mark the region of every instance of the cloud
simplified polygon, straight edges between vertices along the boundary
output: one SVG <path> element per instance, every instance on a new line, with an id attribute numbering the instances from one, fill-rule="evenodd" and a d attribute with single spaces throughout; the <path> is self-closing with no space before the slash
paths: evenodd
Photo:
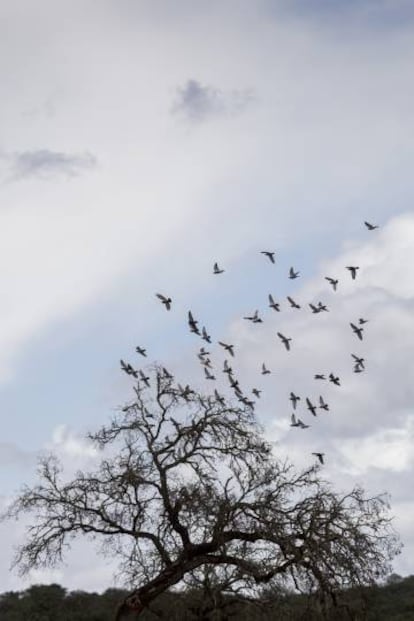
<path id="1" fill-rule="evenodd" d="M 96 157 L 89 153 L 79 154 L 71 154 L 45 149 L 39 149 L 27 151 L 17 152 L 13 154 L 6 156 L 9 162 L 10 175 L 13 180 L 18 180 L 33 177 L 37 177 L 43 179 L 49 179 L 58 176 L 74 177 L 82 173 L 95 167 L 97 163 Z"/>
<path id="2" fill-rule="evenodd" d="M 189 79 L 184 86 L 177 89 L 177 97 L 172 109 L 173 114 L 179 114 L 189 121 L 196 123 L 204 121 L 214 117 L 227 116 L 229 117 L 240 114 L 254 99 L 252 91 L 247 90 L 224 92 L 209 86 L 204 86 L 198 81 L 194 79 Z"/>

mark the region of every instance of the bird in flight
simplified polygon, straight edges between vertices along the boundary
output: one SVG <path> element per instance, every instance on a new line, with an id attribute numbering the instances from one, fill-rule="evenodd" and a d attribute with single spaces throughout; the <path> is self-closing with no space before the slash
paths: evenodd
<path id="1" fill-rule="evenodd" d="M 287 295 L 287 299 L 289 302 L 291 307 L 294 308 L 299 309 L 302 307 L 294 301 L 292 297 L 288 296 Z"/>
<path id="2" fill-rule="evenodd" d="M 312 413 L 313 416 L 316 416 L 316 406 L 314 406 L 311 402 L 309 398 L 306 398 L 306 402 L 308 410 Z"/>
<path id="3" fill-rule="evenodd" d="M 322 311 L 329 312 L 329 310 L 326 305 L 319 301 L 318 304 L 318 308 L 320 312 Z"/>
<path id="4" fill-rule="evenodd" d="M 295 278 L 299 277 L 300 272 L 299 271 L 295 272 L 293 267 L 290 267 L 289 274 L 289 278 L 292 279 L 297 279 Z"/>
<path id="5" fill-rule="evenodd" d="M 207 367 L 205 366 L 204 365 L 204 370 L 205 376 L 207 380 L 214 380 L 216 379 L 214 375 L 210 373 Z"/>
<path id="6" fill-rule="evenodd" d="M 194 392 L 190 387 L 188 384 L 184 387 L 180 385 L 182 384 L 178 384 L 178 389 L 180 396 L 184 398 L 186 401 L 190 401 L 189 400 L 190 395 L 194 393 Z"/>
<path id="7" fill-rule="evenodd" d="M 300 420 L 302 419 L 296 419 L 295 413 L 294 415 L 292 412 L 291 419 L 291 427 L 298 427 L 304 429 L 309 428 L 309 425 L 307 425 Z"/>
<path id="8" fill-rule="evenodd" d="M 200 334 L 198 327 L 197 328 L 198 321 L 195 320 L 190 310 L 188 313 L 188 324 L 190 328 L 190 331 L 198 335 Z"/>
<path id="9" fill-rule="evenodd" d="M 208 334 L 205 327 L 203 325 L 202 332 L 202 336 L 201 338 L 206 341 L 206 342 L 211 343 L 211 338 Z"/>
<path id="10" fill-rule="evenodd" d="M 257 398 L 261 398 L 260 397 L 262 391 L 255 388 L 252 389 L 252 394 L 254 394 Z"/>
<path id="11" fill-rule="evenodd" d="M 281 340 L 288 351 L 290 350 L 290 341 L 293 339 L 284 336 L 284 335 L 279 332 L 277 332 L 277 334 Z"/>
<path id="12" fill-rule="evenodd" d="M 368 320 L 367 320 L 363 318 L 358 318 L 360 319 L 358 321 L 360 325 L 365 325 L 363 324 L 368 323 Z"/>
<path id="13" fill-rule="evenodd" d="M 262 369 L 261 371 L 262 375 L 266 375 L 271 373 L 271 371 L 270 370 L 266 368 L 265 363 L 262 364 Z"/>
<path id="14" fill-rule="evenodd" d="M 260 318 L 258 314 L 258 310 L 256 310 L 252 316 L 247 316 L 243 318 L 246 320 L 248 320 L 252 322 L 253 323 L 262 323 L 262 319 Z"/>
<path id="15" fill-rule="evenodd" d="M 357 271 L 359 268 L 359 266 L 347 266 L 346 269 L 348 269 L 350 271 L 352 279 L 355 280 L 357 272 Z"/>
<path id="16" fill-rule="evenodd" d="M 297 403 L 301 398 L 293 393 L 292 391 L 290 394 L 289 400 L 290 399 L 292 403 L 293 409 L 296 409 Z"/>
<path id="17" fill-rule="evenodd" d="M 275 302 L 272 295 L 270 294 L 268 295 L 269 303 L 269 307 L 273 309 L 278 312 L 280 312 L 280 304 Z"/>
<path id="18" fill-rule="evenodd" d="M 350 325 L 354 333 L 358 336 L 359 340 L 363 341 L 362 331 L 363 333 L 363 328 L 357 326 L 351 322 Z"/>
<path id="19" fill-rule="evenodd" d="M 136 347 L 136 352 L 141 355 L 145 357 L 147 356 L 146 349 L 143 348 L 139 346 Z"/>
<path id="20" fill-rule="evenodd" d="M 319 452 L 312 452 L 312 455 L 314 455 L 318 458 L 319 462 L 323 465 L 324 463 L 324 455 L 326 454 Z"/>
<path id="21" fill-rule="evenodd" d="M 218 343 L 227 351 L 228 351 L 231 356 L 234 357 L 234 345 L 227 344 L 219 341 Z"/>
<path id="22" fill-rule="evenodd" d="M 227 373 L 229 375 L 233 374 L 232 373 L 232 369 L 228 363 L 227 358 L 226 360 L 225 358 L 224 363 L 223 373 Z"/>
<path id="23" fill-rule="evenodd" d="M 380 227 L 378 225 L 374 225 L 366 221 L 364 223 L 368 230 L 371 231 L 376 229 Z"/>
<path id="24" fill-rule="evenodd" d="M 355 366 L 357 366 L 361 368 L 361 369 L 365 369 L 364 363 L 365 361 L 365 359 L 361 357 L 356 356 L 355 354 L 351 354 L 352 357 L 355 361 Z"/>
<path id="25" fill-rule="evenodd" d="M 315 306 L 314 304 L 310 303 L 309 304 L 310 309 L 311 307 L 312 313 L 316 314 L 321 312 L 321 310 L 320 308 Z"/>
<path id="26" fill-rule="evenodd" d="M 325 277 L 325 278 L 332 286 L 334 291 L 338 290 L 337 289 L 338 281 L 339 283 L 338 279 L 334 279 L 330 277 Z"/>
<path id="27" fill-rule="evenodd" d="M 220 274 L 224 272 L 224 269 L 221 269 L 218 264 L 219 263 L 215 262 L 213 268 L 213 273 L 216 275 Z"/>
<path id="28" fill-rule="evenodd" d="M 319 396 L 319 408 L 325 410 L 325 411 L 329 411 L 329 406 L 324 400 L 322 396 Z"/>
<path id="29" fill-rule="evenodd" d="M 150 386 L 149 380 L 150 378 L 144 374 L 142 370 L 140 370 L 139 373 L 140 378 L 143 383 L 148 387 Z"/>
<path id="30" fill-rule="evenodd" d="M 173 375 L 164 367 L 162 367 L 164 377 L 170 380 L 173 380 Z"/>
<path id="31" fill-rule="evenodd" d="M 270 261 L 270 262 L 274 264 L 275 262 L 275 252 L 265 251 L 261 251 L 261 254 L 265 255 Z"/>
<path id="32" fill-rule="evenodd" d="M 214 394 L 217 401 L 221 406 L 223 406 L 225 405 L 225 401 L 223 396 L 222 396 L 218 393 L 217 389 L 215 389 Z"/>
<path id="33" fill-rule="evenodd" d="M 325 380 L 326 378 L 324 374 L 315 374 L 314 377 L 315 380 Z"/>
<path id="34" fill-rule="evenodd" d="M 158 297 L 165 306 L 168 311 L 171 309 L 172 299 L 169 297 L 167 297 L 157 292 L 156 297 Z"/>
<path id="35" fill-rule="evenodd" d="M 210 355 L 210 352 L 206 351 L 204 347 L 201 347 L 199 351 L 199 352 L 198 356 L 201 357 Z"/>
<path id="36" fill-rule="evenodd" d="M 335 385 L 338 386 L 340 386 L 340 378 L 332 373 L 330 373 L 329 376 L 329 381 Z"/>
<path id="37" fill-rule="evenodd" d="M 125 361 L 121 359 L 120 361 L 121 369 L 126 373 L 129 375 L 131 375 L 135 378 L 138 378 L 138 374 L 136 370 L 133 368 L 131 364 L 127 363 L 125 363 Z"/>

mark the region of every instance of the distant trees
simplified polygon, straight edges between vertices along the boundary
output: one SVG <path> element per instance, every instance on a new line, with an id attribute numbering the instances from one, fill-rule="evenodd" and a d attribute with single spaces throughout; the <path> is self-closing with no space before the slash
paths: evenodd
<path id="1" fill-rule="evenodd" d="M 290 463 L 278 461 L 265 441 L 249 406 L 228 401 L 219 394 L 205 395 L 179 386 L 165 369 L 154 366 L 149 381 L 134 383 L 134 397 L 110 423 L 89 436 L 103 451 L 103 458 L 95 472 L 80 472 L 73 480 L 66 480 L 56 457 L 46 457 L 40 463 L 39 482 L 32 487 L 25 487 L 8 511 L 7 516 L 14 519 L 28 512 L 33 520 L 15 561 L 22 572 L 60 562 L 66 546 L 75 535 L 82 534 L 105 543 L 105 550 L 119 559 L 121 573 L 131 591 L 119 608 L 116 619 L 121 621 L 132 609 L 139 615 L 167 589 L 186 580 L 198 581 L 207 567 L 213 585 L 225 585 L 226 592 L 253 599 L 264 585 L 289 586 L 300 592 L 317 592 L 325 609 L 341 588 L 369 583 L 388 574 L 390 562 L 400 547 L 391 526 L 386 499 L 382 496 L 367 498 L 362 489 L 356 488 L 344 495 L 337 494 L 324 482 L 316 465 L 297 473 Z"/>

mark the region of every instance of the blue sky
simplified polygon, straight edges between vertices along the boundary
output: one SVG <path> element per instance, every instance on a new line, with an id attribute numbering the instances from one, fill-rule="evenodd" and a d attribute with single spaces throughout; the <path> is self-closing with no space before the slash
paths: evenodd
<path id="1" fill-rule="evenodd" d="M 351 377 L 337 400 L 337 414 L 319 429 L 331 455 L 327 474 L 337 485 L 350 486 L 356 479 L 376 493 L 387 488 L 395 498 L 395 511 L 406 548 L 396 569 L 412 574 L 414 501 L 405 484 L 412 474 L 412 391 L 407 370 L 411 354 L 411 337 L 401 335 L 400 325 L 410 334 L 412 240 L 414 90 L 411 77 L 414 58 L 412 8 L 408 2 L 209 2 L 117 2 L 89 3 L 16 0 L 0 7 L 0 76 L 7 95 L 0 104 L 3 126 L 0 142 L 0 284 L 2 296 L 0 339 L 0 406 L 4 421 L 0 455 L 3 503 L 25 481 L 34 480 L 36 454 L 53 448 L 69 466 L 88 464 L 92 457 L 81 436 L 102 422 L 129 396 L 129 385 L 119 370 L 119 358 L 136 361 L 135 344 L 146 346 L 152 358 L 170 364 L 183 379 L 200 380 L 193 356 L 195 344 L 185 325 L 189 308 L 219 338 L 234 338 L 240 346 L 240 371 L 247 379 L 265 355 L 279 371 L 259 413 L 268 435 L 301 464 L 318 435 L 292 436 L 284 399 L 287 387 L 299 380 L 312 391 L 307 364 L 334 364 L 343 343 L 348 356 L 348 336 L 340 327 L 354 308 L 377 316 L 367 348 L 373 362 L 364 384 Z M 262 332 L 251 333 L 239 318 L 265 305 L 270 291 L 280 300 L 292 291 L 305 304 L 316 295 L 335 306 L 325 331 L 306 315 L 283 314 L 286 328 L 302 336 L 303 349 L 289 360 L 273 351 L 275 326 L 272 318 Z M 57 579 L 73 588 L 105 588 L 110 583 L 110 569 L 94 575 L 76 548 L 67 565 L 56 574 L 34 574 L 28 581 Z M 26 584 L 10 572 L 11 542 L 18 543 L 22 530 L 2 524 L 0 534 L 6 551 L 0 565 L 0 583 L 5 590 Z M 355 257 L 367 267 L 355 290 L 347 283 L 338 299 L 327 289 L 323 276 L 332 271 L 345 282 L 344 265 Z M 158 290 L 174 297 L 174 311 L 167 315 L 154 296 Z M 270 266 L 260 254 L 261 249 L 276 249 L 277 266 Z M 370 237 L 363 225 L 365 218 L 381 225 L 378 235 Z M 302 272 L 295 284 L 285 278 L 291 264 Z M 210 273 L 216 259 L 227 271 L 218 279 Z M 337 364 L 346 373 L 347 358 L 339 357 Z"/>

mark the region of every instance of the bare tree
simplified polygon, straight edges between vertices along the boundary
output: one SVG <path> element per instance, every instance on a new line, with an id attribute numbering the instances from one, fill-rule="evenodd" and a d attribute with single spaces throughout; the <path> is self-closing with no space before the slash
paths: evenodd
<path id="1" fill-rule="evenodd" d="M 65 480 L 58 461 L 51 455 L 40 462 L 40 482 L 32 487 L 25 487 L 7 512 L 9 519 L 28 513 L 34 516 L 26 540 L 18 551 L 15 561 L 21 572 L 58 563 L 72 537 L 82 533 L 103 542 L 105 550 L 120 559 L 120 573 L 132 591 L 119 608 L 116 619 L 121 620 L 133 610 L 139 615 L 160 594 L 203 566 L 236 569 L 234 589 L 251 597 L 265 584 L 285 582 L 302 591 L 316 590 L 328 596 L 341 587 L 371 583 L 375 578 L 388 575 L 391 561 L 399 549 L 398 540 L 391 527 L 386 497 L 367 498 L 359 487 L 344 495 L 337 494 L 322 480 L 318 465 L 297 473 L 291 464 L 276 459 L 262 435 L 250 407 L 229 402 L 217 393 L 207 396 L 177 386 L 162 367 L 153 367 L 150 382 L 135 381 L 133 399 L 105 426 L 88 437 L 104 452 L 96 472 L 80 472 L 72 481 Z"/>

